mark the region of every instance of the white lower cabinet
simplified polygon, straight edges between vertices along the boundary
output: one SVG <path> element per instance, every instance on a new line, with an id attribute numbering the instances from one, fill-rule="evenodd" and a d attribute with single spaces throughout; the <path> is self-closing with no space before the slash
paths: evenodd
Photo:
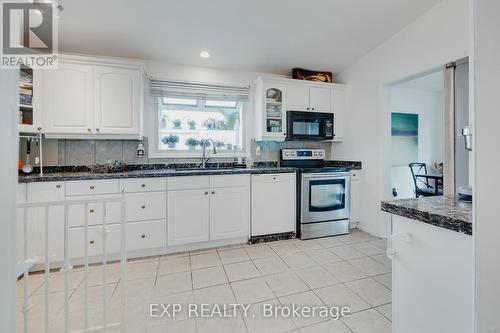
<path id="1" fill-rule="evenodd" d="M 351 209 L 350 218 L 351 226 L 354 227 L 361 221 L 361 182 L 361 172 L 358 170 L 354 170 L 351 175 Z"/>
<path id="2" fill-rule="evenodd" d="M 168 227 L 168 245 L 179 245 L 189 243 L 200 242 L 209 240 L 209 210 L 210 202 L 208 189 L 195 189 L 193 190 L 180 190 L 168 191 L 167 207 L 168 215 L 167 221 Z"/>
<path id="3" fill-rule="evenodd" d="M 128 222 L 126 231 L 127 249 L 129 251 L 143 250 L 160 248 L 164 248 L 166 243 L 166 224 L 164 219 L 161 220 L 129 223 Z"/>
<path id="4" fill-rule="evenodd" d="M 392 240 L 391 245 L 394 255 L 392 262 L 392 316 L 393 332 L 416 333 L 442 333 L 446 332 L 461 333 L 473 332 L 474 294 L 474 249 L 472 236 L 392 214 Z"/>
<path id="5" fill-rule="evenodd" d="M 36 207 L 27 209 L 27 240 L 28 258 L 35 258 L 43 262 L 46 257 L 46 241 L 48 244 L 48 255 L 50 261 L 59 261 L 63 260 L 64 248 L 64 208 L 61 206 L 51 206 L 47 211 L 42 207 Z M 32 203 L 36 203 L 52 201 L 64 201 L 65 186 L 64 182 L 44 182 L 42 183 L 31 183 L 27 184 L 27 202 Z M 48 220 L 48 240 L 46 239 L 45 224 Z M 20 224 L 25 225 L 23 220 Z"/>
<path id="6" fill-rule="evenodd" d="M 288 232 L 294 232 L 296 229 L 296 178 L 295 173 L 283 173 L 281 174 L 272 174 L 252 175 L 252 207 L 251 209 L 252 219 L 251 236 L 257 236 Z"/>
<path id="7" fill-rule="evenodd" d="M 211 190 L 210 205 L 210 240 L 216 240 L 248 236 L 250 227 L 250 200 L 248 187 L 229 187 L 225 188 L 216 188 Z"/>
<path id="8" fill-rule="evenodd" d="M 193 182 L 194 177 L 176 177 L 168 180 L 168 189 L 175 188 L 178 190 L 169 190 L 167 195 L 168 227 L 168 245 L 179 245 L 207 241 L 212 241 L 249 236 L 249 221 L 250 204 L 249 175 L 226 175 L 222 176 L 208 176 L 196 177 L 197 183 Z"/>
<path id="9" fill-rule="evenodd" d="M 70 259 L 78 258 L 83 258 L 85 253 L 85 246 L 87 246 L 88 255 L 89 257 L 102 256 L 104 252 L 104 242 L 103 235 L 106 235 L 105 245 L 106 253 L 109 254 L 115 254 L 120 252 L 121 244 L 121 224 L 111 224 L 104 227 L 101 225 L 88 227 L 87 240 L 85 240 L 85 227 L 69 228 L 68 235 L 69 244 L 68 253 Z"/>

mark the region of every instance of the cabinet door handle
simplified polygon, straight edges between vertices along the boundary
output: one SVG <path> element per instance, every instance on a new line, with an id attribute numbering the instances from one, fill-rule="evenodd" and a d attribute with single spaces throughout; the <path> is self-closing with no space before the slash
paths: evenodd
<path id="1" fill-rule="evenodd" d="M 142 205 L 141 208 L 144 209 L 147 207 L 144 205 Z"/>
<path id="2" fill-rule="evenodd" d="M 91 132 L 91 129 L 89 128 L 86 130 L 89 132 Z"/>
<path id="3" fill-rule="evenodd" d="M 99 132 L 101 130 L 98 128 L 96 128 L 96 132 Z"/>
<path id="4" fill-rule="evenodd" d="M 311 108 L 308 107 L 305 109 L 309 110 Z"/>
<path id="5" fill-rule="evenodd" d="M 95 240 L 90 240 L 89 243 L 93 245 L 94 243 L 95 245 Z"/>
<path id="6" fill-rule="evenodd" d="M 208 195 L 208 192 L 203 193 L 206 195 Z"/>
<path id="7" fill-rule="evenodd" d="M 89 211 L 90 213 L 94 213 L 96 211 L 94 209 L 90 209 Z"/>
<path id="8" fill-rule="evenodd" d="M 38 127 L 37 130 L 40 131 L 42 130 L 42 127 Z"/>
<path id="9" fill-rule="evenodd" d="M 93 190 L 95 188 L 92 184 L 89 188 Z"/>
<path id="10" fill-rule="evenodd" d="M 146 184 L 141 184 L 142 189 L 143 188 L 146 187 Z"/>
<path id="11" fill-rule="evenodd" d="M 58 184 L 56 186 L 57 189 L 61 188 L 61 186 L 62 185 Z"/>
<path id="12" fill-rule="evenodd" d="M 215 194 L 215 191 L 212 191 L 211 194 Z"/>
<path id="13" fill-rule="evenodd" d="M 146 238 L 146 236 L 147 235 L 143 234 L 142 233 L 141 238 L 145 239 L 143 238 Z"/>
<path id="14" fill-rule="evenodd" d="M 312 109 L 313 110 L 315 110 L 314 106 Z"/>

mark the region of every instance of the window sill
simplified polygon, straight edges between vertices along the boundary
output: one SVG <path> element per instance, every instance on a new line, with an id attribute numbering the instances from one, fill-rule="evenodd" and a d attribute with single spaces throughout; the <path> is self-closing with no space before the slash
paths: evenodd
<path id="1" fill-rule="evenodd" d="M 148 151 L 148 158 L 170 158 L 174 159 L 191 158 L 202 158 L 202 153 L 201 149 L 196 151 Z M 235 152 L 233 151 L 227 151 L 223 150 L 221 151 L 217 151 L 217 154 L 213 155 L 212 149 L 207 148 L 206 153 L 206 157 L 215 158 L 222 158 L 241 157 L 245 157 L 245 153 L 244 150 L 239 150 Z"/>

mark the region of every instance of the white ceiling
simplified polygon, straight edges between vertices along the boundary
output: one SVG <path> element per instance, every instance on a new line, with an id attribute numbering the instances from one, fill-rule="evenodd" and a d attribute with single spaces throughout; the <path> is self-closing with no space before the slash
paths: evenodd
<path id="1" fill-rule="evenodd" d="M 337 73 L 389 38 L 441 0 L 208 0 L 59 0 L 64 9 L 59 22 L 60 51 L 165 61 L 173 63 L 283 74 L 289 74 L 294 66 L 317 70 L 329 70 Z M 198 53 L 206 49 L 212 56 L 208 59 L 201 59 Z"/>

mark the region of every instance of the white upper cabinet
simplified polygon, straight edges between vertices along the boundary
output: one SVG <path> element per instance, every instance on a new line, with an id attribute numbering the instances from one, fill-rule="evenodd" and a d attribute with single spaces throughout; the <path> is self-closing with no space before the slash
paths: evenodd
<path id="1" fill-rule="evenodd" d="M 95 86 L 95 131 L 99 133 L 108 134 L 138 134 L 140 131 L 140 110 L 143 102 L 142 95 L 142 87 L 141 72 L 134 70 L 99 66 L 95 68 L 94 76 Z"/>
<path id="2" fill-rule="evenodd" d="M 327 112 L 331 112 L 331 87 L 322 88 L 324 87 L 311 87 L 307 85 L 300 84 L 292 84 L 287 86 L 287 103 L 288 110 L 301 111 Z"/>
<path id="3" fill-rule="evenodd" d="M 300 85 L 289 85 L 287 88 L 287 104 L 288 110 L 301 111 L 309 111 L 309 87 Z"/>
<path id="4" fill-rule="evenodd" d="M 255 83 L 254 87 L 255 99 L 255 139 L 258 141 L 283 141 L 286 137 L 286 111 L 294 111 L 336 113 L 334 123 L 338 118 L 340 123 L 334 125 L 340 132 L 335 132 L 336 136 L 335 140 L 340 142 L 343 135 L 343 129 L 340 128 L 344 122 L 343 116 L 345 106 L 344 85 L 340 84 L 322 83 L 290 79 L 276 78 L 259 78 Z M 274 98 L 281 93 L 281 99 Z"/>
<path id="5" fill-rule="evenodd" d="M 118 61 L 72 56 L 61 56 L 57 70 L 44 70 L 41 82 L 43 89 L 42 104 L 43 131 L 48 137 L 57 138 L 83 138 L 136 139 L 142 136 L 142 116 L 144 100 L 144 83 L 142 67 L 138 64 Z"/>
<path id="6" fill-rule="evenodd" d="M 256 82 L 255 91 L 255 122 L 256 140 L 284 141 L 286 134 L 286 112 L 287 108 L 286 103 L 286 86 L 281 84 L 276 84 L 273 82 L 264 82 L 260 80 Z"/>
<path id="7" fill-rule="evenodd" d="M 94 119 L 93 118 L 92 66 L 88 65 L 72 64 L 61 62 L 56 70 L 44 70 L 42 76 L 42 103 L 43 131 L 46 133 L 63 133 L 84 134 L 91 133 Z"/>
<path id="8" fill-rule="evenodd" d="M 335 136 L 334 141 L 342 141 L 345 135 L 345 130 L 347 119 L 346 109 L 346 105 L 345 86 L 340 85 L 336 85 L 332 90 L 332 102 L 333 108 L 332 110 L 334 114 L 334 132 Z"/>
<path id="9" fill-rule="evenodd" d="M 310 101 L 309 110 L 316 112 L 332 112 L 331 103 L 331 89 L 329 88 L 311 87 L 309 90 L 309 95 Z"/>

